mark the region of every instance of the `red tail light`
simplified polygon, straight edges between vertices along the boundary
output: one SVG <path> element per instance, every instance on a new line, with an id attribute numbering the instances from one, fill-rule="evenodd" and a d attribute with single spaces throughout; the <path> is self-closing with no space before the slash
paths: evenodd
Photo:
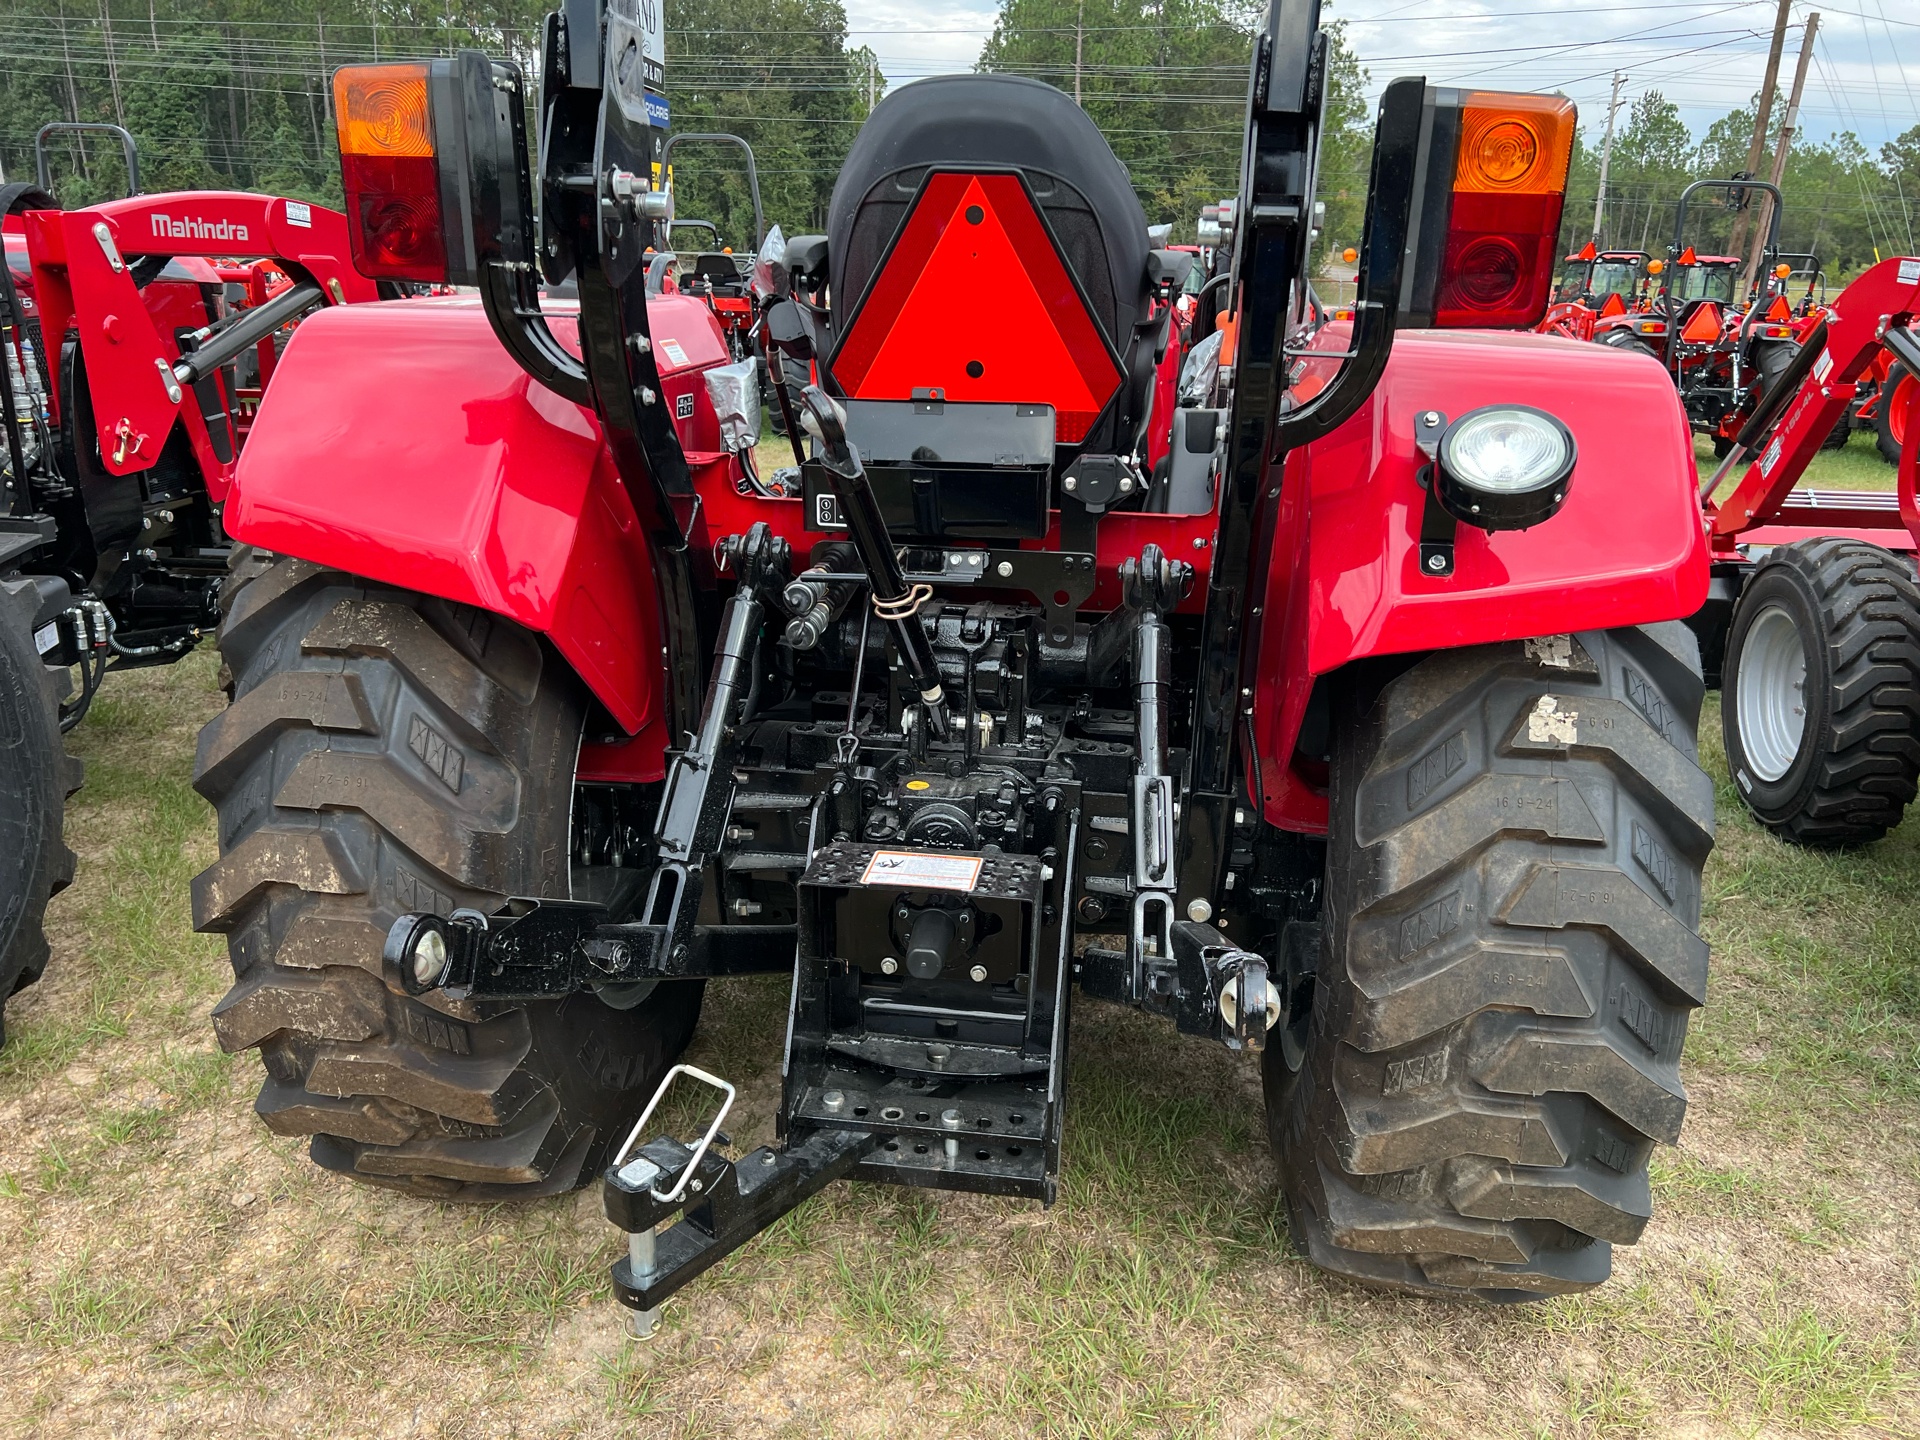
<path id="1" fill-rule="evenodd" d="M 1574 128 L 1573 102 L 1557 97 L 1473 92 L 1462 107 L 1446 245 L 1434 320 L 1435 326 L 1526 327 L 1536 323 L 1548 303 L 1555 242 L 1558 234 Z"/>
<path id="2" fill-rule="evenodd" d="M 428 66 L 424 62 L 345 67 L 334 76 L 334 94 L 343 181 L 355 267 L 368 277 L 437 282 L 446 280 L 447 264 L 443 217 L 428 94 Z"/>
<path id="3" fill-rule="evenodd" d="M 1400 325 L 1531 329 L 1548 305 L 1575 125 L 1573 102 L 1557 96 L 1428 88 L 1432 125 L 1426 182 L 1409 242 L 1410 253 L 1400 309 Z M 1575 259 L 1585 259 L 1596 248 L 1590 245 Z"/>

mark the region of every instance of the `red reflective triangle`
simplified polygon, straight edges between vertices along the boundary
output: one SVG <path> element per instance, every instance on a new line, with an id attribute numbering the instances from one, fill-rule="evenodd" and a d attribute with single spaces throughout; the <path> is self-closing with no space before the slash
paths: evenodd
<path id="1" fill-rule="evenodd" d="M 1626 313 L 1626 305 L 1621 295 L 1616 292 L 1609 295 L 1599 311 L 1600 316 L 1609 317 Z"/>
<path id="2" fill-rule="evenodd" d="M 1597 250 L 1595 244 L 1590 241 L 1578 254 L 1575 258 L 1581 261 L 1594 261 L 1597 257 Z"/>
<path id="3" fill-rule="evenodd" d="M 1677 264 L 1690 266 L 1698 263 L 1698 258 L 1694 247 L 1689 244 L 1677 260 Z"/>
<path id="4" fill-rule="evenodd" d="M 929 176 L 832 357 L 831 370 L 848 397 L 910 400 L 916 391 L 939 390 L 946 400 L 1051 404 L 1056 412 L 1056 434 L 1063 444 L 1081 441 L 1120 386 L 1124 374 L 1018 174 L 935 173 Z"/>
<path id="5" fill-rule="evenodd" d="M 1765 317 L 1770 321 L 1777 322 L 1789 322 L 1792 318 L 1792 313 L 1783 294 L 1776 296 Z"/>

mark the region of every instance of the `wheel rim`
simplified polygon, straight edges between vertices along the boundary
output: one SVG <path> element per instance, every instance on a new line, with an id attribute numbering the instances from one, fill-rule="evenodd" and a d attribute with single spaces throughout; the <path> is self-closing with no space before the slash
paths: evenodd
<path id="1" fill-rule="evenodd" d="M 1737 678 L 1737 719 L 1740 741 L 1748 766 L 1760 780 L 1776 782 L 1786 774 L 1799 755 L 1806 726 L 1807 658 L 1797 625 L 1784 607 L 1769 603 L 1754 620 L 1743 643 Z"/>

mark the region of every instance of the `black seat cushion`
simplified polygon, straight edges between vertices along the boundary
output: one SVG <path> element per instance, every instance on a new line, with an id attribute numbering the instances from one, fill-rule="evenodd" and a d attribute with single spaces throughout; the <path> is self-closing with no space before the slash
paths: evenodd
<path id="1" fill-rule="evenodd" d="M 1021 170 L 1107 338 L 1122 357 L 1135 354 L 1136 328 L 1148 317 L 1146 218 L 1125 170 L 1088 116 L 1065 93 L 1038 81 L 1005 75 L 971 74 L 931 78 L 905 85 L 882 100 L 861 128 L 840 171 L 829 209 L 829 275 L 836 319 L 844 323 L 865 295 L 929 168 Z M 1101 449 L 1120 439 L 1124 426 L 1115 421 L 1102 426 Z"/>

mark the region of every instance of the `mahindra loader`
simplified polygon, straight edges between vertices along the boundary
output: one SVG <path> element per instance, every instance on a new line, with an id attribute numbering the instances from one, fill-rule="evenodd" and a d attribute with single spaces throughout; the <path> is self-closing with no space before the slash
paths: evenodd
<path id="1" fill-rule="evenodd" d="M 1723 687 L 1722 717 L 1729 771 L 1743 803 L 1765 827 L 1793 843 L 1832 849 L 1879 840 L 1900 823 L 1920 781 L 1920 586 L 1915 586 L 1915 552 L 1919 546 L 1920 392 L 1878 392 L 1903 434 L 1893 492 L 1811 490 L 1798 482 L 1890 358 L 1897 369 L 1920 374 L 1920 258 L 1896 255 L 1873 265 L 1816 313 L 1792 361 L 1746 421 L 1721 465 L 1702 485 L 1713 569 L 1708 601 L 1694 620 L 1710 672 Z M 1739 483 L 1717 503 L 1713 493 L 1738 469 Z"/>
<path id="2" fill-rule="evenodd" d="M 1519 1300 L 1594 1287 L 1649 1222 L 1648 1157 L 1682 1122 L 1681 1044 L 1708 982 L 1698 919 L 1714 792 L 1695 755 L 1703 681 L 1689 630 L 1709 577 L 1686 418 L 1661 368 L 1608 348 L 1528 333 L 1547 306 L 1575 115 L 1566 99 L 1394 81 L 1380 102 L 1357 300 L 1346 321 L 1308 304 L 1309 248 L 1328 45 L 1315 0 L 1274 0 L 1251 58 L 1242 181 L 1223 246 L 1237 348 L 1196 343 L 1176 408 L 1155 410 L 1153 378 L 1189 262 L 1155 248 L 1125 169 L 1071 98 L 1030 79 L 979 73 L 916 81 L 877 105 L 840 168 L 824 233 L 762 253 L 753 286 L 765 343 L 812 366 L 800 494 L 778 498 L 742 484 L 738 387 L 713 313 L 693 297 L 645 294 L 645 253 L 671 221 L 658 12 L 629 0 L 575 0 L 547 18 L 538 81 L 480 53 L 342 70 L 334 89 L 356 261 L 366 275 L 476 286 L 475 296 L 324 310 L 302 324 L 261 407 L 226 513 L 233 535 L 280 558 L 235 592 L 219 636 L 235 699 L 201 735 L 197 785 L 219 810 L 220 856 L 194 884 L 197 923 L 227 936 L 236 979 L 212 1019 L 224 1047 L 261 1051 L 260 1119 L 339 1174 L 429 1199 L 487 1202 L 562 1192 L 596 1179 L 625 1244 L 612 1284 L 643 1334 L 662 1300 L 823 1187 L 844 1180 L 1054 1200 L 1071 1111 L 1067 1029 L 1077 1006 L 1130 1005 L 1260 1065 L 1277 1179 L 1293 1242 L 1320 1267 L 1365 1284 L 1435 1296 Z M 723 1137 L 732 1083 L 680 1062 L 711 978 L 777 974 L 789 985 L 776 1141 L 741 1153 Z M 685 1135 L 655 1126 L 668 1085 L 711 1087 L 711 1111 Z M 1170 435 L 1169 483 L 1149 484 L 1148 437 Z M 577 307 L 540 298 L 571 274 Z"/>
<path id="3" fill-rule="evenodd" d="M 41 973 L 48 951 L 41 923 L 46 900 L 73 876 L 73 856 L 60 841 L 64 800 L 81 782 L 80 764 L 66 757 L 59 736 L 82 721 L 108 669 L 172 663 L 216 627 L 233 551 L 220 524 L 221 507 L 286 329 L 314 307 L 375 299 L 380 288 L 351 267 L 346 217 L 325 208 L 279 197 L 223 192 L 141 193 L 134 138 L 116 125 L 55 122 L 35 136 L 40 183 L 0 184 L 0 597 L 0 835 L 0 1004 Z M 74 129 L 112 133 L 121 143 L 132 194 L 115 201 L 66 212 L 49 193 L 46 143 L 51 134 Z M 47 729 L 40 708 L 52 695 L 56 725 Z M 243 551 L 242 569 L 262 562 Z"/>

